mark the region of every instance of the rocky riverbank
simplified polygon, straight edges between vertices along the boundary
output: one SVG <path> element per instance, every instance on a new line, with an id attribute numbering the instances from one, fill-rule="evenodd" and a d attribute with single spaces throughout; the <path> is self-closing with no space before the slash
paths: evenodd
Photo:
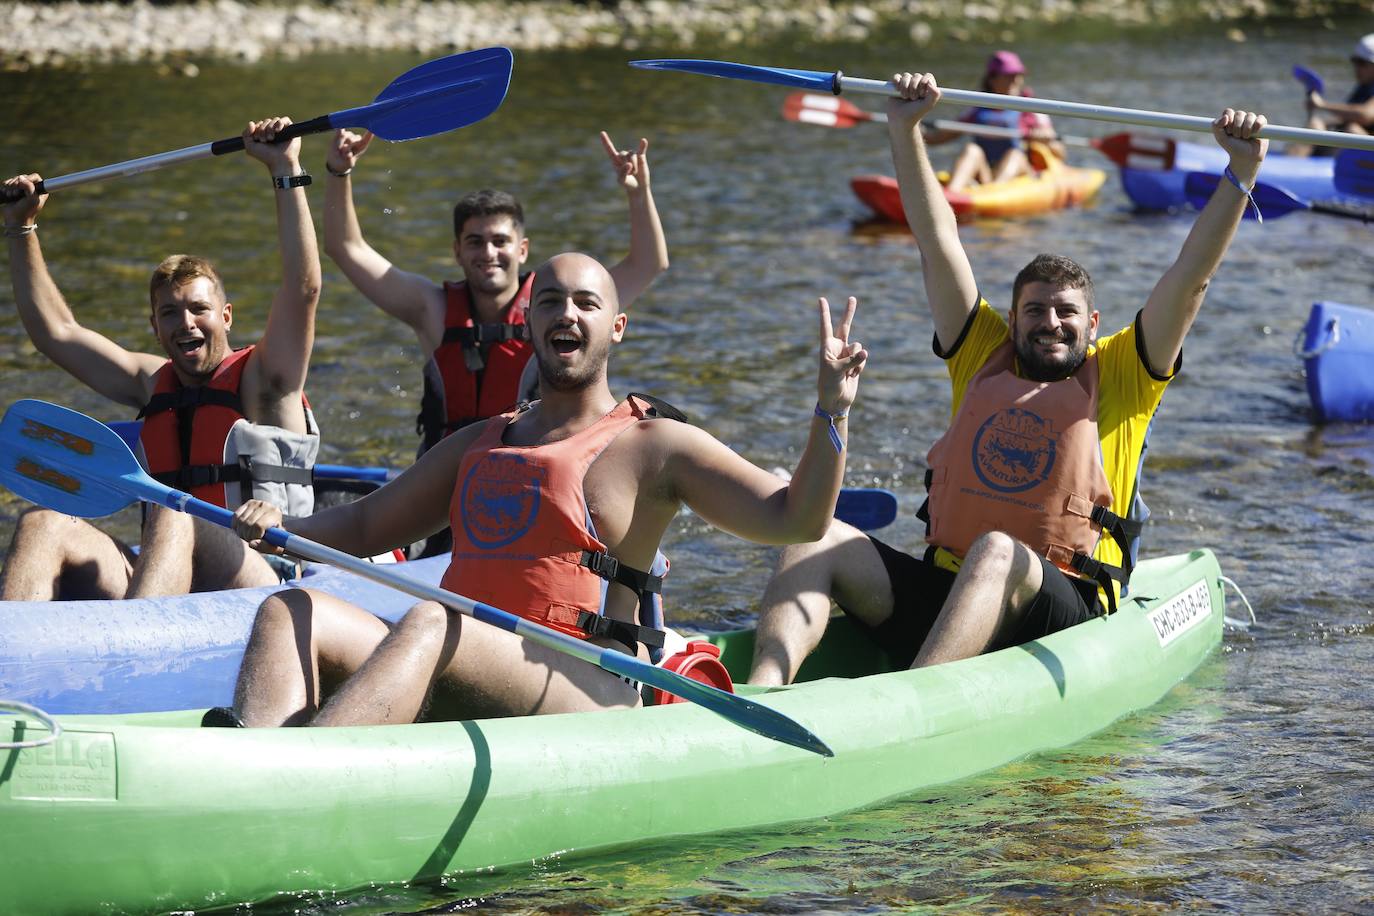
<path id="1" fill-rule="evenodd" d="M 939 39 L 1002 38 L 1018 25 L 1090 20 L 1129 25 L 1358 14 L 1364 3 L 1350 0 L 971 0 L 953 5 L 940 0 L 861 0 L 857 3 L 816 0 L 627 0 L 611 5 L 544 0 L 537 2 L 366 0 L 288 4 L 212 0 L 181 4 L 134 3 L 0 2 L 0 17 L 12 39 L 0 51 L 0 66 L 13 71 L 94 61 L 168 61 L 172 71 L 194 76 L 194 58 L 225 58 L 252 62 L 267 56 L 289 56 L 324 51 L 400 49 L 428 53 L 501 44 L 517 49 L 662 46 L 687 48 L 698 43 L 739 44 L 768 41 L 789 33 L 803 33 L 821 41 L 862 41 L 880 29 L 906 29 L 916 45 Z"/>

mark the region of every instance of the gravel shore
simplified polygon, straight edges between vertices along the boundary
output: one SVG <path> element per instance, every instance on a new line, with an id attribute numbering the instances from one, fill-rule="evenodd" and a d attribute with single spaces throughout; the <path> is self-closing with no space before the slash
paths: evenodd
<path id="1" fill-rule="evenodd" d="M 650 43 L 662 47 L 763 42 L 791 32 L 808 34 L 818 41 L 862 41 L 879 30 L 905 29 L 916 45 L 939 39 L 959 40 L 1026 24 L 1089 20 L 1132 25 L 1290 17 L 1304 18 L 1357 13 L 1362 3 L 1345 0 L 977 0 L 956 4 L 933 0 L 868 0 L 850 3 L 821 0 L 627 0 L 613 5 L 542 2 L 453 2 L 343 0 L 337 3 L 247 3 L 231 0 L 159 5 L 139 0 L 131 3 L 52 3 L 0 2 L 0 16 L 13 40 L 0 50 L 0 67 L 7 70 L 66 66 L 91 61 L 167 61 L 174 72 L 195 75 L 194 58 L 220 58 L 252 62 L 267 56 L 292 56 L 321 51 L 410 50 L 429 53 L 502 44 L 518 50 L 610 46 L 631 49 Z"/>

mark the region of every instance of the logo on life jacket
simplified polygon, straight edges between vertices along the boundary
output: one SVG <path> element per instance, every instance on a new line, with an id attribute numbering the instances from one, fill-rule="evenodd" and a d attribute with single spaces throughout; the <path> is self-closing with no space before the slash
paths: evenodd
<path id="1" fill-rule="evenodd" d="M 1056 454 L 1056 438 L 1052 423 L 1027 410 L 1020 408 L 1007 408 L 994 413 L 979 429 L 974 438 L 972 453 L 972 463 L 979 480 L 993 490 L 1004 493 L 1019 493 L 1035 487 L 1047 479 L 1054 465 Z"/>
<path id="2" fill-rule="evenodd" d="M 495 550 L 513 543 L 530 530 L 539 511 L 543 470 L 529 465 L 523 456 L 509 454 L 488 454 L 472 466 L 462 484 L 461 499 L 463 525 L 469 539 L 478 549 Z"/>

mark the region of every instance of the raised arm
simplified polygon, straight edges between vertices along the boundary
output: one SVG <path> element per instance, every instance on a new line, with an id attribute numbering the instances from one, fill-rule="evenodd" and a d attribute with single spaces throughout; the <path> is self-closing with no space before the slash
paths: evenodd
<path id="1" fill-rule="evenodd" d="M 315 235 L 304 186 L 291 187 L 289 179 L 302 173 L 299 161 L 300 138 L 283 143 L 274 142 L 278 132 L 290 125 L 291 119 L 282 117 L 250 122 L 243 135 L 246 154 L 264 164 L 272 178 L 283 279 L 272 300 L 263 333 L 248 369 L 256 374 L 257 396 L 264 401 L 297 403 L 305 384 L 314 335 L 315 314 L 321 290 L 321 271 Z"/>
<path id="2" fill-rule="evenodd" d="M 19 188 L 25 196 L 3 208 L 4 234 L 8 252 L 11 279 L 18 315 L 36 348 L 57 365 L 99 393 L 129 407 L 141 407 L 152 392 L 152 378 L 166 358 L 130 351 L 104 336 L 79 324 L 47 269 L 37 234 L 37 218 L 48 198 L 34 193 L 40 175 L 30 174 L 7 179 L 5 186 Z"/>
<path id="3" fill-rule="evenodd" d="M 821 337 L 817 410 L 811 420 L 807 443 L 789 483 L 748 462 L 703 431 L 685 425 L 671 424 L 677 440 L 666 462 L 672 493 L 710 523 L 743 538 L 760 543 L 783 544 L 817 540 L 827 531 L 843 480 L 848 412 L 857 394 L 858 381 L 868 355 L 860 344 L 849 339 L 857 301 L 850 297 L 841 324 L 832 332 L 829 304 L 823 297 L 819 301 Z"/>
<path id="4" fill-rule="evenodd" d="M 1177 360 L 1183 341 L 1199 310 L 1210 282 L 1230 244 L 1248 203 L 1247 197 L 1228 180 L 1223 180 L 1197 218 L 1181 249 L 1179 256 L 1153 289 L 1141 314 L 1140 327 L 1152 371 L 1158 376 L 1167 376 Z M 1254 136 L 1267 122 L 1263 116 L 1227 108 L 1212 124 L 1217 143 L 1230 155 L 1229 170 L 1242 185 L 1252 189 L 1269 143 Z"/>
<path id="5" fill-rule="evenodd" d="M 902 95 L 887 102 L 889 136 L 902 200 L 908 223 L 916 239 L 922 260 L 922 276 L 940 347 L 945 351 L 956 341 L 978 299 L 978 288 L 966 254 L 959 240 L 956 220 L 928 158 L 920 130 L 920 122 L 939 100 L 940 92 L 931 74 L 900 73 L 893 76 L 893 83 Z"/>
<path id="6" fill-rule="evenodd" d="M 410 326 L 419 339 L 423 352 L 428 356 L 442 340 L 445 302 L 442 286 L 423 276 L 399 269 L 367 243 L 363 236 L 353 201 L 350 175 L 373 139 L 371 132 L 361 135 L 342 129 L 334 135 L 326 157 L 326 186 L 324 212 L 324 251 L 359 291 L 382 310 Z"/>
<path id="7" fill-rule="evenodd" d="M 617 181 L 627 194 L 630 220 L 630 250 L 626 257 L 609 270 L 615 282 L 621 309 L 627 309 L 669 265 L 666 239 L 652 195 L 647 157 L 648 140 L 641 137 L 637 151 L 618 150 L 606 132 L 602 130 L 600 139 L 616 173 Z"/>

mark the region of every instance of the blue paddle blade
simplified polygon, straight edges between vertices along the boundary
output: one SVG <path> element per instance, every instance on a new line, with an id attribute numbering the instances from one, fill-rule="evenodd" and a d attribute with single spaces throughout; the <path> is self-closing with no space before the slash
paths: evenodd
<path id="1" fill-rule="evenodd" d="M 1324 81 L 1319 75 L 1309 68 L 1299 65 L 1295 65 L 1292 70 L 1293 77 L 1303 84 L 1307 91 L 1324 95 Z"/>
<path id="2" fill-rule="evenodd" d="M 8 409 L 0 423 L 0 482 L 22 497 L 45 507 L 77 517 L 93 518 L 109 515 L 136 501 L 137 497 L 111 484 L 124 473 L 144 473 L 121 436 L 99 422 L 62 407 L 38 400 L 20 400 Z"/>
<path id="3" fill-rule="evenodd" d="M 835 510 L 835 517 L 863 531 L 876 530 L 887 526 L 895 520 L 898 506 L 895 494 L 885 489 L 873 488 L 843 488 L 840 493 Z"/>
<path id="4" fill-rule="evenodd" d="M 837 74 L 818 71 L 766 67 L 719 61 L 696 59 L 654 59 L 631 61 L 630 66 L 643 69 L 677 71 L 722 78 L 766 83 L 833 93 Z"/>
<path id="5" fill-rule="evenodd" d="M 430 136 L 480 121 L 497 110 L 507 94 L 513 66 L 513 55 L 506 47 L 494 47 L 452 55 L 424 63 L 396 78 L 380 93 L 372 104 L 331 114 L 328 119 L 333 127 L 363 128 L 386 140 L 396 142 Z"/>
<path id="6" fill-rule="evenodd" d="M 1296 211 L 1311 209 L 1311 204 L 1280 187 L 1262 182 L 1257 182 L 1252 190 L 1255 207 L 1247 206 L 1243 219 L 1254 219 L 1256 206 L 1265 218 L 1278 218 Z M 1204 172 L 1191 172 L 1186 175 L 1184 188 L 1186 197 L 1191 205 L 1199 210 L 1205 206 L 1220 183 L 1225 180 L 1222 176 Z"/>
<path id="7" fill-rule="evenodd" d="M 1335 156 L 1334 170 L 1334 181 L 1336 189 L 1342 193 L 1365 198 L 1374 198 L 1374 152 L 1362 150 L 1351 149 L 1342 151 Z"/>

